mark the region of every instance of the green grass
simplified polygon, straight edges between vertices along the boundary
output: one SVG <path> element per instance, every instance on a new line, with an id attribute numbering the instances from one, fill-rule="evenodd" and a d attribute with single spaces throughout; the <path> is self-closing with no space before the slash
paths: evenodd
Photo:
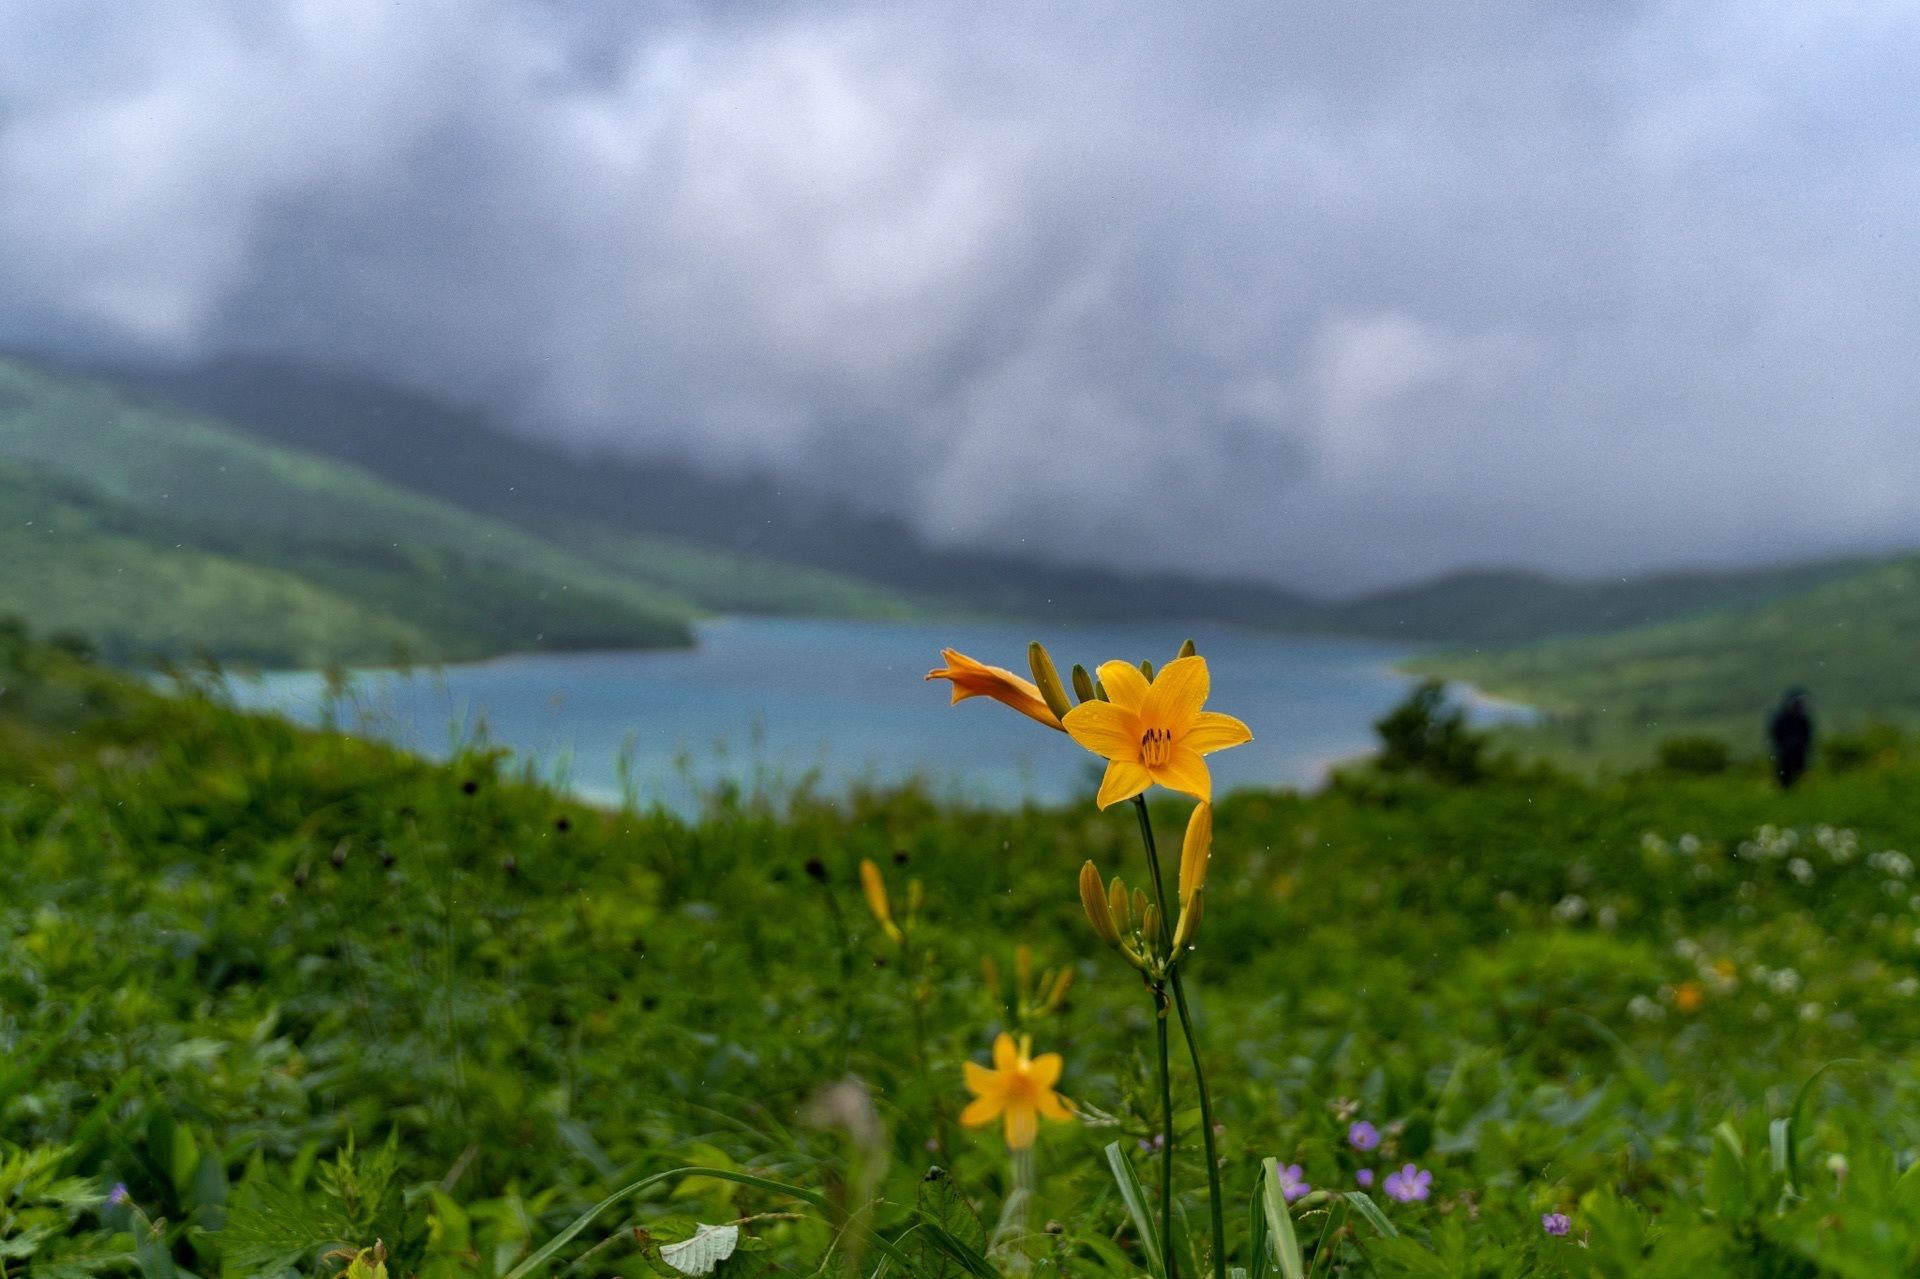
<path id="1" fill-rule="evenodd" d="M 1084 858 L 1136 879 L 1141 865 L 1126 811 L 948 809 L 913 788 L 837 803 L 725 793 L 698 818 L 581 807 L 478 746 L 446 766 L 232 712 L 207 698 L 162 699 L 0 629 L 0 1249 L 9 1275 L 335 1275 L 331 1248 L 385 1246 L 392 1275 L 500 1276 L 619 1187 L 685 1164 L 749 1175 L 746 1181 L 670 1176 L 601 1211 L 536 1274 L 664 1274 L 657 1249 L 703 1223 L 738 1222 L 748 1243 L 717 1275 L 879 1273 L 869 1227 L 901 1249 L 888 1274 L 958 1275 L 910 1211 L 918 1200 L 962 1240 L 989 1235 L 1014 1184 L 994 1133 L 957 1130 L 961 1065 L 1009 1027 L 1066 1056 L 1065 1089 L 1084 1119 L 1042 1132 L 1024 1239 L 989 1269 L 1125 1277 L 1144 1264 L 1100 1148 L 1117 1140 L 1150 1183 L 1152 1011 L 1138 981 L 1085 926 L 1073 882 Z M 1345 1197 L 1296 1203 L 1295 1230 L 1318 1275 L 1615 1275 L 1639 1279 L 1908 1274 L 1920 1263 L 1920 1176 L 1894 1181 L 1920 1148 L 1920 898 L 1909 859 L 1920 846 L 1920 763 L 1904 748 L 1781 796 L 1753 769 L 1701 780 L 1640 773 L 1593 784 L 1550 772 L 1502 773 L 1469 788 L 1355 772 L 1328 793 L 1235 795 L 1220 806 L 1205 925 L 1187 963 L 1220 1117 L 1232 1264 L 1252 1266 L 1248 1227 L 1256 1160 L 1300 1163 L 1316 1188 L 1346 1192 L 1360 1170 L 1414 1162 L 1434 1173 L 1427 1203 L 1376 1202 L 1398 1239 L 1382 1239 Z M 1193 1110 L 1180 1101 L 1176 1193 L 1183 1275 L 1202 1275 L 1205 1212 Z M 912 879 L 925 895 L 902 953 L 865 913 L 855 871 L 862 857 L 883 867 L 902 915 Z M 1023 944 L 1038 968 L 1075 974 L 1059 1008 L 1008 996 Z M 1367 1117 L 1388 1135 L 1365 1157 L 1343 1140 L 1348 1116 Z M 1173 803 L 1155 813 L 1170 849 L 1185 811 Z M 1547 1210 L 1571 1213 L 1572 1238 L 1543 1235 Z M 812 1202 L 767 1190 L 763 1178 L 807 1188 Z"/>
<path id="2" fill-rule="evenodd" d="M 1855 733 L 1876 720 L 1909 726 L 1920 724 L 1920 674 L 1913 637 L 1920 632 L 1920 557 L 1906 557 L 1755 607 L 1614 634 L 1566 639 L 1513 649 L 1435 654 L 1408 663 L 1415 670 L 1471 681 L 1486 690 L 1538 706 L 1548 713 L 1542 725 L 1510 736 L 1525 749 L 1575 763 L 1645 763 L 1662 737 L 1698 734 L 1718 736 L 1748 757 L 1764 751 L 1764 720 L 1787 686 L 1809 687 L 1821 731 Z"/>

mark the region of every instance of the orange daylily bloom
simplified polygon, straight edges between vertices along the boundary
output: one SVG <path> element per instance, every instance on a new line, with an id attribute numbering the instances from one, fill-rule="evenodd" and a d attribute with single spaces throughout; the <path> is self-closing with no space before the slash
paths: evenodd
<path id="1" fill-rule="evenodd" d="M 1211 803 L 1211 778 L 1204 755 L 1250 741 L 1253 735 L 1242 721 L 1221 713 L 1202 710 L 1211 686 L 1205 658 L 1196 655 L 1177 659 L 1161 669 L 1151 683 L 1139 669 L 1119 660 L 1103 664 L 1097 673 L 1109 700 L 1084 702 L 1067 713 L 1062 726 L 1081 745 L 1110 761 L 1096 801 L 1101 809 L 1138 795 L 1156 783 Z"/>
<path id="2" fill-rule="evenodd" d="M 983 664 L 949 647 L 941 652 L 948 666 L 929 671 L 926 680 L 949 679 L 953 684 L 952 700 L 954 704 L 975 696 L 986 696 L 1004 704 L 1051 728 L 1063 728 L 1061 720 L 1049 707 L 1034 683 L 1005 669 Z"/>
<path id="3" fill-rule="evenodd" d="M 1012 1035 L 1002 1031 L 993 1047 L 994 1069 L 989 1069 L 970 1061 L 963 1063 L 965 1085 L 976 1098 L 961 1112 L 960 1121 L 969 1128 L 983 1126 L 1004 1114 L 1005 1137 L 1010 1148 L 1017 1150 L 1032 1146 L 1037 1133 L 1039 1115 L 1054 1120 L 1071 1120 L 1072 1110 L 1053 1088 L 1063 1069 L 1063 1060 L 1056 1052 L 1030 1058 L 1030 1043 L 1024 1035 L 1017 1045 Z"/>

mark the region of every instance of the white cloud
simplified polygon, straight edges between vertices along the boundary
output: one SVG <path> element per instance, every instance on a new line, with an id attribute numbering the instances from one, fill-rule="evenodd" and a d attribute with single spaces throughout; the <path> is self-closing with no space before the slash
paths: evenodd
<path id="1" fill-rule="evenodd" d="M 1904 122 L 1920 23 L 1908 6 L 1721 3 L 1551 9 L 1413 4 L 1302 10 L 1221 0 L 1177 13 L 1144 4 L 1108 11 L 901 2 L 743 8 L 386 0 L 20 0 L 0 9 L 0 333 L 22 343 L 54 329 L 178 356 L 239 345 L 373 364 L 437 389 L 498 394 L 530 429 L 784 474 L 916 517 L 928 533 L 1354 585 L 1472 562 L 1526 562 L 1566 569 L 1773 556 L 1920 539 L 1920 452 L 1905 446 L 1920 400 L 1911 352 L 1920 323 L 1920 149 Z"/>

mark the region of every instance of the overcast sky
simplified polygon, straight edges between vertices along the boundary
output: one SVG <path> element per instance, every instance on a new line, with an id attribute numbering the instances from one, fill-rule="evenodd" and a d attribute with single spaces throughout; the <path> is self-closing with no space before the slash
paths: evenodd
<path id="1" fill-rule="evenodd" d="M 489 403 L 532 432 L 733 470 L 761 467 L 909 517 L 938 541 L 1026 542 L 1061 554 L 1244 571 L 1322 590 L 1358 588 L 1468 564 L 1524 564 L 1586 574 L 1920 543 L 1920 6 L 1843 0 L 1462 4 L 1261 0 L 1138 5 L 1010 0 L 675 4 L 596 0 L 11 0 L 0 6 L 0 342 L 184 358 L 241 347 L 372 365 L 427 388 Z"/>

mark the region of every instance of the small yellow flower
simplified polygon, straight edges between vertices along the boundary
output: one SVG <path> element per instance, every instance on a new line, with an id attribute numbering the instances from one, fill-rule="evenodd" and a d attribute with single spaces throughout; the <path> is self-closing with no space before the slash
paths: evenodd
<path id="1" fill-rule="evenodd" d="M 994 1069 L 989 1069 L 970 1061 L 963 1063 L 966 1088 L 976 1097 L 960 1114 L 961 1123 L 970 1127 L 982 1127 L 1004 1114 L 1005 1137 L 1010 1148 L 1017 1150 L 1033 1145 L 1040 1115 L 1052 1120 L 1070 1120 L 1073 1115 L 1067 1103 L 1053 1088 L 1063 1070 L 1062 1058 L 1056 1052 L 1030 1058 L 1030 1043 L 1024 1035 L 1017 1045 L 1012 1035 L 1002 1031 L 993 1047 Z"/>
<path id="2" fill-rule="evenodd" d="M 1172 660 L 1151 682 L 1137 667 L 1114 660 L 1099 667 L 1099 678 L 1109 700 L 1084 702 L 1065 715 L 1062 725 L 1079 744 L 1110 761 L 1096 801 L 1101 809 L 1138 795 L 1156 783 L 1208 802 L 1212 799 L 1211 778 L 1204 755 L 1251 741 L 1251 732 L 1243 722 L 1231 716 L 1202 709 L 1211 687 L 1205 658 L 1195 655 Z"/>
<path id="3" fill-rule="evenodd" d="M 985 665 L 949 647 L 941 652 L 948 666 L 929 671 L 926 680 L 947 679 L 953 683 L 952 703 L 956 704 L 971 697 L 987 696 L 1008 706 L 1051 728 L 1059 729 L 1064 726 L 1034 683 L 1003 668 Z"/>

